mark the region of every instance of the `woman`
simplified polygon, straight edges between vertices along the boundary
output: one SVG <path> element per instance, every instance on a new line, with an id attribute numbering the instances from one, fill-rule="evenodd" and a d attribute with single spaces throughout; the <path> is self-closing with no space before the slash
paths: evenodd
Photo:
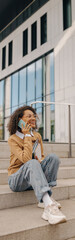
<path id="1" fill-rule="evenodd" d="M 33 189 L 37 198 L 39 202 L 43 202 L 44 204 L 44 211 L 42 217 L 45 220 L 49 220 L 47 221 L 51 224 L 56 224 L 60 222 L 64 222 L 66 221 L 66 217 L 60 212 L 59 208 L 61 207 L 59 203 L 58 203 L 53 199 L 51 197 L 52 194 L 51 187 L 56 186 L 57 171 L 59 166 L 59 161 L 58 157 L 54 154 L 49 155 L 45 158 L 44 159 L 43 148 L 42 139 L 40 134 L 36 131 L 37 129 L 37 115 L 35 111 L 32 107 L 28 106 L 23 106 L 19 108 L 11 115 L 10 120 L 8 125 L 8 129 L 11 136 L 9 137 L 8 142 L 10 146 L 11 155 L 10 158 L 10 165 L 8 169 L 8 183 L 12 191 L 17 191 L 15 192 L 24 191 L 28 189 Z M 41 157 L 40 157 L 39 153 L 38 146 L 40 147 Z"/>

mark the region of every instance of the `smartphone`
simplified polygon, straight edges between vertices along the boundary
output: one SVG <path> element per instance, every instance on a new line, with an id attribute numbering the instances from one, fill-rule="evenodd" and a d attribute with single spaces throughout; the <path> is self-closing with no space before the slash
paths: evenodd
<path id="1" fill-rule="evenodd" d="M 18 121 L 18 125 L 22 130 L 22 123 L 24 128 L 25 127 L 25 123 L 21 118 L 19 122 Z"/>

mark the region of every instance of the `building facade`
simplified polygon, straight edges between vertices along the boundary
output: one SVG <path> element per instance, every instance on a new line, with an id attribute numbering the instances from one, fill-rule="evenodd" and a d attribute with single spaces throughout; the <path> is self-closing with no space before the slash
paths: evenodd
<path id="1" fill-rule="evenodd" d="M 62 103 L 66 102 L 70 104 L 75 103 L 75 0 L 33 0 L 30 5 L 25 9 L 12 21 L 1 31 L 0 36 L 0 140 L 7 140 L 9 135 L 7 129 L 7 124 L 9 120 L 9 117 L 13 111 L 20 106 L 25 105 L 23 104 L 29 105 L 35 101 L 46 101 Z M 68 110 L 67 106 L 59 105 L 48 105 L 46 106 L 41 103 L 37 103 L 32 106 L 35 107 L 40 119 L 40 126 L 39 130 L 43 138 L 47 138 L 51 141 L 60 142 L 68 142 Z M 71 106 L 71 132 L 72 142 L 75 142 L 74 125 L 75 110 L 75 106 Z"/>

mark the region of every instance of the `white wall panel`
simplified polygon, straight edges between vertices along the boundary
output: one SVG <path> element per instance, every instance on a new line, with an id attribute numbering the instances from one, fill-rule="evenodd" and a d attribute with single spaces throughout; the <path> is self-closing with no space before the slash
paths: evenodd
<path id="1" fill-rule="evenodd" d="M 75 0 L 71 0 L 72 4 L 72 22 L 74 22 L 75 20 Z"/>

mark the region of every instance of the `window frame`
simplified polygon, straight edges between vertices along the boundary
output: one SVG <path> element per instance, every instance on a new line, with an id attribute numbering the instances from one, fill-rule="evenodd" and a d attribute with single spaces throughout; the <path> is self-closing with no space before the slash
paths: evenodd
<path id="1" fill-rule="evenodd" d="M 2 69 L 3 71 L 6 67 L 6 47 L 5 45 L 2 49 Z"/>
<path id="2" fill-rule="evenodd" d="M 63 30 L 65 30 L 72 26 L 72 1 L 70 0 L 63 0 L 62 4 L 63 10 Z M 68 4 L 70 4 L 70 8 L 68 11 Z M 69 19 L 69 17 L 70 17 L 70 18 Z"/>
<path id="3" fill-rule="evenodd" d="M 26 28 L 23 32 L 23 57 L 27 55 L 28 53 L 28 28 Z M 25 41 L 26 41 L 26 42 L 25 43 Z"/>
<path id="4" fill-rule="evenodd" d="M 47 42 L 47 11 L 45 14 L 41 16 L 40 21 L 40 44 L 42 45 Z M 42 29 L 42 27 L 43 27 L 43 28 Z"/>
<path id="5" fill-rule="evenodd" d="M 8 66 L 12 65 L 12 58 L 13 46 L 13 41 L 10 41 L 8 45 Z"/>
<path id="6" fill-rule="evenodd" d="M 31 51 L 35 50 L 37 47 L 37 21 L 35 21 L 31 26 Z M 34 35 L 35 33 L 35 37 Z"/>

